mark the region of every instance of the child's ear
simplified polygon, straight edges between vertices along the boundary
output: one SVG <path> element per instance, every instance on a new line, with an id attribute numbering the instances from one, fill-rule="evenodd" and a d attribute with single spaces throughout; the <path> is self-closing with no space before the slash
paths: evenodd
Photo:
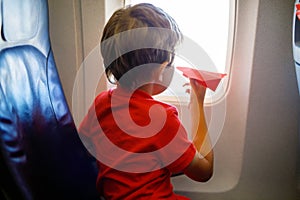
<path id="1" fill-rule="evenodd" d="M 169 63 L 170 62 L 163 62 L 155 72 L 156 72 L 155 78 L 155 82 L 152 86 L 152 95 L 156 95 L 161 93 L 166 90 L 168 86 L 169 86 L 173 76 L 174 72 L 174 68 L 172 67 L 167 67 Z"/>
<path id="2" fill-rule="evenodd" d="M 167 68 L 168 62 L 166 61 L 164 62 L 160 65 L 159 72 L 159 81 L 163 81 L 163 73 L 166 66 Z"/>
<path id="3" fill-rule="evenodd" d="M 165 68 L 168 64 L 170 62 L 166 61 L 162 63 L 161 66 L 163 68 Z"/>
<path id="4" fill-rule="evenodd" d="M 160 65 L 159 71 L 160 75 L 168 65 L 169 62 L 166 61 L 164 62 Z"/>

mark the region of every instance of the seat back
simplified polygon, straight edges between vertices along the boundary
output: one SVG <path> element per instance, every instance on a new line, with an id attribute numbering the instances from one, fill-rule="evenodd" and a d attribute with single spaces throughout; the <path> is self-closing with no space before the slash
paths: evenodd
<path id="1" fill-rule="evenodd" d="M 0 0 L 0 25 L 1 29 L 0 48 L 0 168 L 0 182 L 3 195 L 10 199 L 98 199 L 95 183 L 96 183 L 97 171 L 95 159 L 88 154 L 79 137 L 67 104 L 61 85 L 54 60 L 49 37 L 48 24 L 48 9 L 47 0 Z"/>

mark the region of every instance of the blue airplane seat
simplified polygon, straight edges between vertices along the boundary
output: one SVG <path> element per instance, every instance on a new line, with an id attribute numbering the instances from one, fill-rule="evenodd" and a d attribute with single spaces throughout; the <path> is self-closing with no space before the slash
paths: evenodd
<path id="1" fill-rule="evenodd" d="M 0 0 L 0 27 L 1 31 L 0 44 L 0 172 L 0 197 L 13 200 L 36 200 L 69 200 L 87 200 L 100 199 L 96 189 L 96 181 L 97 173 L 96 160 L 88 154 L 79 137 L 62 89 L 51 48 L 48 29 L 48 9 L 47 0 Z"/>

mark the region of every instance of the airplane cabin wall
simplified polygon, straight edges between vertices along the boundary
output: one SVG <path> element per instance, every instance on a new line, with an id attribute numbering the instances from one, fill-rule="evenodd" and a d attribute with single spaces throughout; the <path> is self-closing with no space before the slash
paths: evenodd
<path id="1" fill-rule="evenodd" d="M 243 64 L 251 63 L 251 81 L 249 91 L 249 97 L 247 118 L 245 143 L 243 155 L 243 164 L 240 179 L 236 187 L 229 191 L 218 193 L 182 193 L 194 199 L 219 200 L 269 200 L 280 200 L 284 199 L 291 200 L 300 199 L 299 183 L 297 183 L 299 172 L 299 129 L 299 99 L 295 72 L 292 54 L 292 23 L 294 7 L 294 0 L 258 0 L 258 10 L 257 19 L 251 19 L 246 16 L 251 16 L 250 12 L 255 12 L 256 8 L 253 5 L 255 1 L 242 0 L 238 0 L 238 15 L 235 39 L 234 54 L 232 66 L 232 81 L 238 84 L 236 77 L 241 73 L 239 68 L 247 66 Z M 248 38 L 243 36 L 248 34 L 246 25 L 253 20 L 256 21 L 254 48 L 252 54 L 245 54 L 247 48 L 252 48 L 246 45 Z M 228 99 L 228 105 L 233 103 L 230 95 L 231 91 L 238 89 L 238 85 L 231 84 Z M 238 81 L 243 85 L 243 77 L 240 77 Z M 229 120 L 238 122 L 239 118 L 233 118 Z M 248 62 L 246 57 L 253 57 L 252 60 Z M 242 102 L 234 102 L 238 104 Z"/>
<path id="2" fill-rule="evenodd" d="M 97 0 L 48 0 L 49 8 L 49 23 L 50 37 L 55 59 L 67 100 L 69 106 L 72 112 L 75 108 L 76 112 L 83 113 L 87 110 L 87 96 L 92 89 L 86 88 L 83 84 L 79 84 L 78 88 L 76 88 L 79 92 L 73 92 L 75 78 L 78 78 L 82 82 L 89 78 L 92 81 L 98 82 L 98 77 L 90 77 L 83 73 L 77 73 L 84 68 L 85 60 L 94 49 L 97 49 L 100 39 L 102 28 L 105 22 L 105 2 Z M 93 59 L 93 63 L 101 70 L 102 68 L 100 55 L 95 59 Z M 106 88 L 106 83 L 100 81 L 98 86 L 102 86 L 102 90 Z M 73 100 L 76 99 L 76 104 L 73 105 Z"/>

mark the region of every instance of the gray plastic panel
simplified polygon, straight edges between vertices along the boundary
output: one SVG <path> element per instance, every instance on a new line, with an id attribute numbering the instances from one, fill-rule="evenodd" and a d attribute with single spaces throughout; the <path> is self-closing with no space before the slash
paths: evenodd
<path id="1" fill-rule="evenodd" d="M 296 6 L 294 6 L 293 24 L 293 55 L 295 63 L 296 72 L 298 85 L 299 93 L 300 95 L 300 20 L 297 18 L 296 13 Z M 299 0 L 296 0 L 295 3 L 295 5 L 299 3 Z"/>

